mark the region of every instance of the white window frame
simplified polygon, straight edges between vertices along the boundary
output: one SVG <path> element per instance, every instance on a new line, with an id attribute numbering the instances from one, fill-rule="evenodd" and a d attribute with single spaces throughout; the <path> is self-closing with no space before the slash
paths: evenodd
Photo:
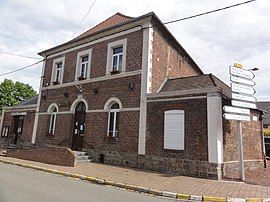
<path id="1" fill-rule="evenodd" d="M 92 49 L 88 49 L 88 50 L 78 52 L 77 55 L 76 71 L 75 76 L 75 81 L 76 81 L 80 80 L 77 78 L 79 77 L 81 73 L 82 63 L 82 57 L 87 56 L 88 56 L 88 65 L 87 74 L 85 79 L 89 79 L 90 78 L 91 64 Z"/>
<path id="2" fill-rule="evenodd" d="M 113 69 L 113 50 L 114 48 L 123 47 L 122 60 L 122 67 L 120 72 L 125 72 L 126 70 L 126 61 L 127 43 L 127 38 L 120 40 L 109 43 L 107 49 L 107 61 L 106 70 L 106 74 L 110 74 L 110 73 Z"/>
<path id="3" fill-rule="evenodd" d="M 110 132 L 110 127 L 111 113 L 114 113 L 113 128 L 113 132 L 112 130 L 113 134 L 113 137 L 116 138 L 116 126 L 117 120 L 116 122 L 117 113 L 121 112 L 120 111 L 120 107 L 119 103 L 115 102 L 113 102 L 110 107 L 113 105 L 113 104 L 117 103 L 119 107 L 118 109 L 112 109 L 110 108 L 108 118 L 108 124 L 107 135 L 109 138 Z"/>
<path id="4" fill-rule="evenodd" d="M 58 110 L 57 107 L 54 106 L 53 108 L 52 106 L 52 111 L 50 117 L 50 120 L 49 133 L 53 135 L 54 137 L 55 133 L 56 122 L 57 114 Z M 56 110 L 56 112 L 53 111 L 55 108 Z M 52 134 L 51 131 L 51 127 L 52 129 Z M 54 120 L 53 118 L 54 116 Z M 53 125 L 53 129 L 52 127 Z"/>
<path id="5" fill-rule="evenodd" d="M 164 149 L 177 150 L 184 150 L 185 146 L 185 111 L 183 110 L 169 110 L 164 112 Z M 174 125 L 175 129 L 171 127 L 173 123 Z"/>
<path id="6" fill-rule="evenodd" d="M 51 83 L 55 82 L 56 80 L 56 74 L 57 68 L 57 64 L 62 63 L 61 77 L 59 82 L 59 84 L 62 84 L 63 82 L 64 69 L 65 65 L 65 57 L 60 57 L 62 58 L 58 58 L 53 60 L 53 64 L 51 78 Z"/>

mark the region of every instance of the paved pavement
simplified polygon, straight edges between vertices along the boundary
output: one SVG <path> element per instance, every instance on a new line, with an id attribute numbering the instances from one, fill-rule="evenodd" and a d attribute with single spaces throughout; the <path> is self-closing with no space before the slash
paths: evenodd
<path id="1" fill-rule="evenodd" d="M 164 174 L 139 170 L 130 168 L 126 168 L 114 166 L 95 163 L 90 163 L 80 164 L 74 167 L 55 166 L 41 163 L 22 160 L 13 158 L 5 157 L 0 157 L 2 159 L 20 163 L 29 164 L 40 166 L 72 173 L 80 174 L 94 177 L 107 180 L 146 187 L 158 190 L 162 190 L 166 191 L 192 195 L 203 195 L 224 197 L 239 198 L 270 198 L 270 187 L 264 186 L 254 185 L 236 182 L 221 181 L 201 179 L 189 177 Z"/>
<path id="2" fill-rule="evenodd" d="M 136 202 L 144 201 L 147 202 L 170 202 L 176 200 L 165 199 L 123 190 L 106 186 L 102 186 L 89 183 L 59 176 L 48 173 L 36 171 L 34 170 L 6 164 L 0 163 L 0 202 L 37 202 L 35 201 L 43 202 L 59 202 L 63 201 L 68 202 L 84 201 L 95 202 L 97 201 L 102 202 L 111 202 L 115 201 L 119 202 L 123 201 Z"/>

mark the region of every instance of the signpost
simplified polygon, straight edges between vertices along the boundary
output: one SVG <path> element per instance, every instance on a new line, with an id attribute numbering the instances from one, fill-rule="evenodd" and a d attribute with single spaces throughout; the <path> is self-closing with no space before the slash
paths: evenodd
<path id="1" fill-rule="evenodd" d="M 223 109 L 225 111 L 224 115 L 223 115 L 225 119 L 230 120 L 236 120 L 237 122 L 238 143 L 239 159 L 239 169 L 241 180 L 245 181 L 244 166 L 243 148 L 242 127 L 242 121 L 250 121 L 250 109 L 256 109 L 256 98 L 252 96 L 257 92 L 253 87 L 256 83 L 252 80 L 255 76 L 253 72 L 249 70 L 242 69 L 242 65 L 236 63 L 232 66 L 230 66 L 230 76 L 232 96 L 232 106 L 224 106 Z"/>

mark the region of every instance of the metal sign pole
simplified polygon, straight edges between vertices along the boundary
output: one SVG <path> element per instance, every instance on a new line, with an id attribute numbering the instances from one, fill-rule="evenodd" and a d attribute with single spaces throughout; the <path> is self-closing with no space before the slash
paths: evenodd
<path id="1" fill-rule="evenodd" d="M 240 179 L 243 181 L 245 181 L 244 164 L 243 151 L 243 144 L 242 129 L 242 125 L 241 121 L 237 121 L 237 126 L 238 140 L 238 144 L 239 160 L 239 165 Z"/>

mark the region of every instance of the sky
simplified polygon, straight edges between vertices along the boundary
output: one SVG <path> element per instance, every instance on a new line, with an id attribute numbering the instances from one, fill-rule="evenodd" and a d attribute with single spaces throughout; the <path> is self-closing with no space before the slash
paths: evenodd
<path id="1" fill-rule="evenodd" d="M 161 20 L 165 22 L 185 17 L 223 7 L 242 2 L 246 0 L 225 0 L 221 1 L 211 0 L 150 0 L 146 1 L 138 0 L 97 0 L 88 15 L 80 27 L 79 25 L 84 16 L 94 1 L 94 0 L 17 0 L 0 0 L 0 74 L 31 64 L 38 61 L 37 59 L 29 59 L 17 57 L 1 53 L 1 52 L 8 52 L 16 54 L 40 58 L 36 53 L 68 41 L 102 21 L 118 12 L 129 16 L 136 17 L 152 11 L 154 11 Z M 257 1 L 227 10 L 188 20 L 167 25 L 167 27 L 200 67 L 204 73 L 212 73 L 226 83 L 229 84 L 229 66 L 236 62 L 243 64 L 243 68 L 250 69 L 256 67 L 260 70 L 255 72 L 256 96 L 258 100 L 270 100 L 270 28 L 269 24 L 270 20 L 270 0 L 257 0 Z M 38 91 L 42 65 L 40 64 L 25 70 L 5 76 L 0 77 L 0 82 L 7 78 L 17 81 L 28 83 Z"/>

